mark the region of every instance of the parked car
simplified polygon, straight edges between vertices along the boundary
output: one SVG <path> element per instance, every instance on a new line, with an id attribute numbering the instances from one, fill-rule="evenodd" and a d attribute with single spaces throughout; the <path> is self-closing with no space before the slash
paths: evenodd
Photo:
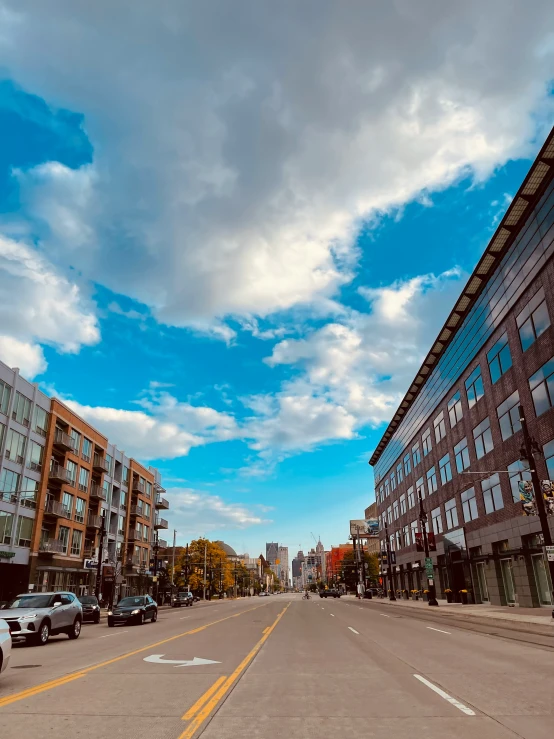
<path id="1" fill-rule="evenodd" d="M 7 668 L 10 659 L 12 642 L 9 626 L 4 619 L 0 619 L 0 674 Z"/>
<path id="2" fill-rule="evenodd" d="M 50 636 L 65 633 L 71 639 L 77 639 L 80 635 L 83 616 L 82 606 L 75 594 L 70 592 L 48 592 L 44 593 L 29 593 L 16 596 L 2 611 L 2 617 L 8 624 L 13 641 L 24 640 L 29 643 L 42 646 L 48 642 Z"/>
<path id="3" fill-rule="evenodd" d="M 81 602 L 83 610 L 83 621 L 89 620 L 96 624 L 100 623 L 100 615 L 101 615 L 99 602 L 95 596 L 84 595 L 79 597 L 79 601 Z"/>
<path id="4" fill-rule="evenodd" d="M 112 627 L 118 624 L 144 624 L 146 620 L 157 621 L 158 609 L 156 602 L 148 595 L 143 596 L 132 596 L 123 598 L 111 611 L 108 611 L 108 626 Z"/>
<path id="5" fill-rule="evenodd" d="M 192 606 L 194 602 L 194 597 L 191 592 L 183 591 L 185 592 L 180 592 L 173 595 L 171 601 L 171 607 Z"/>
<path id="6" fill-rule="evenodd" d="M 322 590 L 319 594 L 321 598 L 329 598 L 327 597 L 340 598 L 341 596 L 341 592 L 335 589 L 329 589 L 327 590 Z"/>
<path id="7" fill-rule="evenodd" d="M 261 591 L 259 594 L 259 597 L 263 597 L 271 595 L 270 594 L 270 593 L 265 591 Z"/>

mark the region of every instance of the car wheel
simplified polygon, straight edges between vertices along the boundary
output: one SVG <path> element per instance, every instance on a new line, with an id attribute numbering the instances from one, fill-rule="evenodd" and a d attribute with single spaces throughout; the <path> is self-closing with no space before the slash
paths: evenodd
<path id="1" fill-rule="evenodd" d="M 152 619 L 151 617 L 152 622 L 156 622 L 157 620 L 157 610 L 153 612 Z"/>
<path id="2" fill-rule="evenodd" d="M 100 622 L 100 614 L 98 614 L 94 619 L 94 624 L 99 624 Z"/>
<path id="3" fill-rule="evenodd" d="M 77 617 L 67 633 L 69 638 L 73 640 L 77 639 L 80 635 L 81 631 L 81 619 Z"/>
<path id="4" fill-rule="evenodd" d="M 144 625 L 145 621 L 145 615 L 142 611 L 139 617 L 139 621 L 140 625 Z"/>
<path id="5" fill-rule="evenodd" d="M 112 620 L 108 619 L 108 627 L 114 627 L 114 622 Z"/>
<path id="6" fill-rule="evenodd" d="M 40 625 L 39 630 L 34 639 L 34 643 L 39 646 L 44 646 L 48 642 L 50 634 L 50 628 L 49 623 L 45 621 Z"/>

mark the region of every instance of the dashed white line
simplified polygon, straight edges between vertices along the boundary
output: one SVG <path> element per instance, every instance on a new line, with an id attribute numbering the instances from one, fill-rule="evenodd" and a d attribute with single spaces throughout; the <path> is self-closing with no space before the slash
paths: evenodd
<path id="1" fill-rule="evenodd" d="M 331 613 L 330 615 L 331 617 L 335 617 L 334 614 Z"/>
<path id="2" fill-rule="evenodd" d="M 119 634 L 114 633 L 113 634 L 103 635 L 105 636 L 97 637 L 98 638 L 107 638 L 118 635 Z M 118 633 L 128 633 L 128 630 L 120 631 L 118 629 Z"/>
<path id="3" fill-rule="evenodd" d="M 382 614 L 382 613 L 378 615 L 385 617 L 390 618 L 390 615 L 386 614 Z"/>
<path id="4" fill-rule="evenodd" d="M 451 635 L 451 632 L 449 632 L 438 629 L 431 627 L 425 627 L 428 629 L 442 633 Z"/>
<path id="5" fill-rule="evenodd" d="M 349 626 L 348 629 L 350 630 L 354 633 L 358 635 L 359 635 L 359 632 L 357 631 L 353 628 Z"/>
<path id="6" fill-rule="evenodd" d="M 185 617 L 180 617 L 180 620 L 184 620 L 189 618 L 189 616 L 183 616 Z"/>
<path id="7" fill-rule="evenodd" d="M 414 677 L 420 681 L 435 692 L 452 705 L 454 706 L 467 715 L 474 716 L 476 715 L 474 711 L 466 706 L 455 698 L 451 696 L 440 688 L 432 683 L 422 676 L 414 673 Z"/>

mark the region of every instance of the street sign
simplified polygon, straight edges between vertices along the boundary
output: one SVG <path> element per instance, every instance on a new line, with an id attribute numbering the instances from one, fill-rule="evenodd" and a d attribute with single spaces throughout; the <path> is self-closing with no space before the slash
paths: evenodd
<path id="1" fill-rule="evenodd" d="M 554 562 L 554 546 L 549 545 L 545 547 L 547 559 L 550 562 Z"/>
<path id="2" fill-rule="evenodd" d="M 179 660 L 163 659 L 164 655 L 160 654 L 158 655 L 150 655 L 142 660 L 146 662 L 165 665 L 172 664 L 178 667 L 198 666 L 212 664 L 221 664 L 220 662 L 201 658 L 194 657 L 192 660 L 180 659 Z"/>
<path id="3" fill-rule="evenodd" d="M 433 579 L 434 577 L 433 561 L 431 557 L 426 557 L 425 560 L 425 567 L 426 575 L 429 579 Z"/>
<path id="4" fill-rule="evenodd" d="M 98 561 L 93 559 L 84 559 L 84 568 L 87 569 L 96 569 L 98 565 Z"/>

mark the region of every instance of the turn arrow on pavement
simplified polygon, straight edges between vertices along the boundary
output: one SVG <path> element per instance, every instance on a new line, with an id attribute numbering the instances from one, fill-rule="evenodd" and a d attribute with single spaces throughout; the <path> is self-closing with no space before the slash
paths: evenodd
<path id="1" fill-rule="evenodd" d="M 185 660 L 181 659 L 179 660 L 163 659 L 163 654 L 158 655 L 150 655 L 142 660 L 148 662 L 158 664 L 172 664 L 178 667 L 198 666 L 212 664 L 222 664 L 217 661 L 194 657 L 192 660 Z"/>

